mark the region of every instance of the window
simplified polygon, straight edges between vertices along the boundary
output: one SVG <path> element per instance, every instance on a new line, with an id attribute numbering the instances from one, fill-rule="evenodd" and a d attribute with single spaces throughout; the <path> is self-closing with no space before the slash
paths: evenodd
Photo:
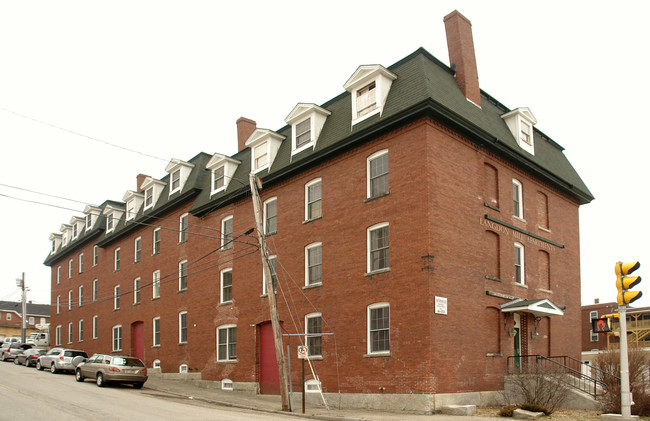
<path id="1" fill-rule="evenodd" d="M 375 198 L 389 193 L 389 179 L 388 156 L 388 150 L 383 150 L 371 155 L 367 160 L 367 177 L 368 181 L 367 192 L 368 198 Z"/>
<path id="2" fill-rule="evenodd" d="M 254 169 L 261 169 L 268 166 L 268 149 L 266 143 L 262 143 L 254 148 L 255 164 Z"/>
<path id="3" fill-rule="evenodd" d="M 141 237 L 139 237 L 134 240 L 134 262 L 138 263 L 141 259 Z"/>
<path id="4" fill-rule="evenodd" d="M 357 118 L 365 115 L 376 109 L 376 100 L 375 91 L 376 85 L 374 81 L 368 85 L 362 88 L 357 91 Z"/>
<path id="5" fill-rule="evenodd" d="M 68 297 L 68 310 L 72 310 L 72 290 L 69 290 Z"/>
<path id="6" fill-rule="evenodd" d="M 120 269 L 120 248 L 116 248 L 114 252 L 114 269 L 115 271 L 119 271 Z"/>
<path id="7" fill-rule="evenodd" d="M 187 289 L 187 260 L 186 260 L 179 262 L 179 291 L 183 291 Z"/>
<path id="8" fill-rule="evenodd" d="M 322 243 L 313 243 L 305 248 L 305 286 L 320 284 L 322 283 Z"/>
<path id="9" fill-rule="evenodd" d="M 311 220 L 319 218 L 322 216 L 321 198 L 322 196 L 322 184 L 320 178 L 310 182 L 306 184 L 305 189 L 305 207 L 306 205 L 305 214 L 305 220 Z"/>
<path id="10" fill-rule="evenodd" d="M 186 364 L 181 364 L 179 367 L 179 373 L 187 373 L 188 371 L 188 365 Z"/>
<path id="11" fill-rule="evenodd" d="M 388 303 L 377 303 L 372 305 L 368 306 L 368 354 L 385 353 L 390 352 L 390 312 Z"/>
<path id="12" fill-rule="evenodd" d="M 523 219 L 523 190 L 521 182 L 515 179 L 512 180 L 513 188 L 513 215 L 518 218 Z"/>
<path id="13" fill-rule="evenodd" d="M 159 359 L 155 359 L 157 360 L 154 360 L 152 364 L 152 368 L 155 368 L 160 369 L 161 365 L 161 363 Z"/>
<path id="14" fill-rule="evenodd" d="M 225 325 L 217 328 L 217 361 L 229 361 L 236 360 L 237 356 L 236 349 L 236 325 Z"/>
<path id="15" fill-rule="evenodd" d="M 153 206 L 153 187 L 151 187 L 145 190 L 145 202 L 144 200 L 145 209 L 149 208 Z"/>
<path id="16" fill-rule="evenodd" d="M 84 341 L 83 340 L 83 326 L 84 322 L 83 320 L 79 320 L 78 340 L 80 342 Z"/>
<path id="17" fill-rule="evenodd" d="M 519 243 L 514 243 L 514 265 L 515 283 L 523 285 L 525 284 L 524 257 L 524 249 L 523 245 Z"/>
<path id="18" fill-rule="evenodd" d="M 171 186 L 170 193 L 180 190 L 180 169 L 179 169 L 171 173 Z"/>
<path id="19" fill-rule="evenodd" d="M 79 288 L 79 304 L 78 302 L 79 307 L 83 306 L 83 285 L 80 285 Z"/>
<path id="20" fill-rule="evenodd" d="M 179 343 L 187 343 L 187 312 L 185 311 L 179 313 Z"/>
<path id="21" fill-rule="evenodd" d="M 97 336 L 98 330 L 98 317 L 99 316 L 95 315 L 93 317 L 93 328 L 92 326 L 93 332 L 93 339 L 97 339 L 99 337 Z"/>
<path id="22" fill-rule="evenodd" d="M 272 198 L 264 202 L 264 232 L 268 235 L 272 234 L 277 233 L 277 198 Z"/>
<path id="23" fill-rule="evenodd" d="M 223 390 L 227 390 L 231 391 L 235 389 L 234 388 L 233 381 L 230 379 L 222 379 L 221 384 L 221 389 Z"/>
<path id="24" fill-rule="evenodd" d="M 118 285 L 117 284 L 114 288 L 114 310 L 118 310 L 120 307 L 120 286 Z"/>
<path id="25" fill-rule="evenodd" d="M 58 267 L 57 268 L 57 276 L 56 274 L 57 280 L 57 284 L 60 284 L 61 274 L 61 266 L 60 266 Z"/>
<path id="26" fill-rule="evenodd" d="M 55 343 L 58 347 L 59 346 L 62 344 L 62 330 L 60 325 L 57 325 L 55 331 Z"/>
<path id="27" fill-rule="evenodd" d="M 114 221 L 113 214 L 111 213 L 109 213 L 106 218 L 106 231 L 107 233 L 112 231 L 114 228 Z"/>
<path id="28" fill-rule="evenodd" d="M 88 213 L 90 214 L 86 214 L 85 219 L 85 226 L 87 232 L 92 226 L 92 214 Z"/>
<path id="29" fill-rule="evenodd" d="M 153 329 L 152 327 L 153 335 L 153 346 L 160 346 L 160 330 L 161 332 L 160 323 L 160 317 L 156 317 L 154 318 L 153 319 Z"/>
<path id="30" fill-rule="evenodd" d="M 310 379 L 305 381 L 305 392 L 308 393 L 320 393 L 321 389 L 321 382 L 315 379 Z"/>
<path id="31" fill-rule="evenodd" d="M 296 124 L 295 128 L 296 132 L 295 137 L 296 135 L 296 149 L 300 148 L 311 142 L 311 118 L 309 118 L 297 124 Z"/>
<path id="32" fill-rule="evenodd" d="M 221 226 L 222 240 L 222 250 L 231 249 L 233 248 L 233 216 L 228 216 L 222 220 Z"/>
<path id="33" fill-rule="evenodd" d="M 96 280 L 93 280 L 93 302 L 96 302 L 98 298 L 98 279 L 94 279 Z"/>
<path id="34" fill-rule="evenodd" d="M 60 314 L 60 311 L 61 297 L 62 296 L 58 295 L 56 301 L 56 313 L 59 314 Z"/>
<path id="35" fill-rule="evenodd" d="M 232 302 L 232 268 L 221 271 L 221 303 Z"/>
<path id="36" fill-rule="evenodd" d="M 121 351 L 122 349 L 122 327 L 121 325 L 117 325 L 112 328 L 112 351 Z"/>
<path id="37" fill-rule="evenodd" d="M 179 243 L 186 242 L 188 239 L 188 214 L 185 214 L 180 217 L 179 224 Z"/>
<path id="38" fill-rule="evenodd" d="M 369 273 L 380 270 L 389 269 L 389 227 L 388 223 L 381 223 L 368 228 L 367 240 L 368 242 L 368 265 L 367 269 Z"/>
<path id="39" fill-rule="evenodd" d="M 321 356 L 322 354 L 321 348 L 322 338 L 320 335 L 322 332 L 321 324 L 322 322 L 322 317 L 320 313 L 312 313 L 305 316 L 306 335 L 306 343 L 308 347 L 310 357 L 315 356 Z"/>
<path id="40" fill-rule="evenodd" d="M 72 239 L 76 239 L 78 236 L 78 228 L 76 223 L 73 223 L 72 226 Z"/>
<path id="41" fill-rule="evenodd" d="M 160 271 L 158 270 L 153 272 L 153 278 L 152 287 L 153 299 L 159 298 L 160 296 Z"/>
<path id="42" fill-rule="evenodd" d="M 68 327 L 68 342 L 69 344 L 72 343 L 73 331 L 73 326 L 72 322 L 69 322 Z"/>
<path id="43" fill-rule="evenodd" d="M 70 258 L 68 266 L 69 274 L 68 278 L 70 279 L 72 278 L 73 266 L 73 260 L 71 259 Z"/>
<path id="44" fill-rule="evenodd" d="M 501 117 L 506 123 L 519 147 L 525 151 L 533 155 L 535 154 L 534 141 L 534 131 L 533 126 L 538 122 L 529 108 L 521 107 L 503 114 Z"/>
<path id="45" fill-rule="evenodd" d="M 225 166 L 222 166 L 217 168 L 212 171 L 212 191 L 217 191 L 225 187 Z"/>
<path id="46" fill-rule="evenodd" d="M 93 251 L 93 266 L 96 266 L 98 263 L 98 252 L 99 248 L 98 246 L 94 246 Z"/>
<path id="47" fill-rule="evenodd" d="M 521 142 L 523 142 L 528 145 L 532 145 L 532 129 L 531 125 L 526 122 L 522 121 L 521 124 L 520 138 Z"/>
<path id="48" fill-rule="evenodd" d="M 141 296 L 140 283 L 141 279 L 139 277 L 134 279 L 133 294 L 134 300 L 134 304 L 139 304 L 140 302 L 140 294 Z"/>
<path id="49" fill-rule="evenodd" d="M 153 232 L 153 253 L 154 255 L 160 253 L 161 245 L 161 230 L 160 228 L 156 228 Z"/>
<path id="50" fill-rule="evenodd" d="M 272 280 L 272 284 L 274 288 L 274 292 L 276 290 L 277 272 L 277 257 L 275 256 L 269 256 L 268 262 L 269 264 L 269 269 L 271 273 Z M 267 274 L 263 273 L 263 295 L 267 295 L 266 279 L 266 275 Z"/>
<path id="51" fill-rule="evenodd" d="M 10 313 L 6 313 L 6 320 L 10 321 L 11 319 L 12 321 L 12 314 Z"/>
<path id="52" fill-rule="evenodd" d="M 135 199 L 132 199 L 127 202 L 126 209 L 126 220 L 130 220 L 135 218 L 135 206 L 136 202 Z"/>
<path id="53" fill-rule="evenodd" d="M 590 330 L 590 341 L 593 342 L 598 342 L 599 338 L 598 333 L 593 331 L 594 330 Z M 590 325 L 594 319 L 598 319 L 598 312 L 596 311 L 591 311 L 590 314 Z"/>
<path id="54" fill-rule="evenodd" d="M 35 318 L 33 317 L 29 317 L 28 320 L 29 325 L 32 325 L 32 327 L 35 323 Z"/>
<path id="55" fill-rule="evenodd" d="M 83 261 L 84 255 L 82 252 L 79 256 L 79 273 L 83 273 Z"/>

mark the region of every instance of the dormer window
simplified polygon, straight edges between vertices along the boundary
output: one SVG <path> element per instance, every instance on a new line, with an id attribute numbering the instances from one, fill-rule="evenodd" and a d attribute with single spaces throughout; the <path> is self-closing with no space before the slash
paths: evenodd
<path id="1" fill-rule="evenodd" d="M 78 229 L 77 224 L 73 224 L 72 227 L 72 239 L 76 239 L 78 236 Z"/>
<path id="2" fill-rule="evenodd" d="M 537 120 L 528 108 L 520 107 L 501 116 L 501 117 L 506 123 L 508 127 L 520 148 L 533 155 L 535 154 L 534 141 L 534 130 L 533 126 L 537 123 Z"/>
<path id="3" fill-rule="evenodd" d="M 107 205 L 104 209 L 103 213 L 106 218 L 106 232 L 107 234 L 115 230 L 119 221 L 122 217 L 124 212 L 124 208 L 119 206 L 111 205 Z"/>
<path id="4" fill-rule="evenodd" d="M 184 161 L 176 159 L 172 159 L 168 165 L 167 164 L 166 170 L 170 175 L 170 187 L 169 194 L 170 196 L 175 193 L 181 191 L 194 166 L 195 165 Z"/>
<path id="5" fill-rule="evenodd" d="M 132 191 L 127 191 L 124 196 L 122 200 L 126 202 L 126 213 L 125 220 L 133 220 L 144 201 L 144 194 Z"/>
<path id="6" fill-rule="evenodd" d="M 251 149 L 251 171 L 254 173 L 270 168 L 276 155 L 282 141 L 285 137 L 267 129 L 256 129 L 250 136 L 246 142 L 245 145 Z"/>
<path id="7" fill-rule="evenodd" d="M 145 208 L 149 208 L 149 207 L 153 206 L 153 187 L 149 187 L 145 192 Z"/>
<path id="8" fill-rule="evenodd" d="M 101 209 L 95 206 L 87 205 L 84 209 L 84 219 L 81 223 L 85 226 L 85 231 L 88 231 L 93 228 L 94 225 L 98 218 L 97 218 L 101 213 Z"/>
<path id="9" fill-rule="evenodd" d="M 397 79 L 396 75 L 380 65 L 365 65 L 359 67 L 343 86 L 351 94 L 352 106 L 352 125 L 362 121 L 374 115 L 383 113 L 384 106 L 393 80 Z"/>
<path id="10" fill-rule="evenodd" d="M 214 154 L 206 166 L 207 170 L 211 170 L 211 194 L 213 194 L 226 190 L 235 172 L 241 161 L 230 158 L 220 154 Z"/>
<path id="11" fill-rule="evenodd" d="M 49 238 L 51 240 L 52 244 L 52 248 L 51 253 L 54 253 L 61 246 L 62 236 L 61 234 L 53 233 L 52 233 Z"/>
<path id="12" fill-rule="evenodd" d="M 327 118 L 331 112 L 315 104 L 305 103 L 298 103 L 284 121 L 292 127 L 292 154 L 295 154 L 311 147 L 315 146 Z"/>
<path id="13" fill-rule="evenodd" d="M 107 232 L 109 232 L 113 231 L 114 227 L 114 222 L 113 213 L 109 213 L 106 218 Z"/>
<path id="14" fill-rule="evenodd" d="M 144 210 L 148 210 L 154 207 L 164 188 L 165 184 L 164 182 L 147 177 L 140 187 L 141 190 L 144 191 Z"/>
<path id="15" fill-rule="evenodd" d="M 62 234 L 62 245 L 65 246 L 71 241 L 72 226 L 67 224 L 62 224 L 60 228 L 60 230 Z"/>
<path id="16" fill-rule="evenodd" d="M 85 218 L 85 224 L 86 230 L 88 230 L 92 227 L 93 221 L 92 214 L 87 214 Z"/>

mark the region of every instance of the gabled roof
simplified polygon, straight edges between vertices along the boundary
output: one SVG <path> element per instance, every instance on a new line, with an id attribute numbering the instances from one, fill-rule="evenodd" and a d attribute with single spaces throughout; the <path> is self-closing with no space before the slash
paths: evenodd
<path id="1" fill-rule="evenodd" d="M 50 305 L 46 304 L 42 304 L 26 303 L 26 313 L 28 316 L 45 317 L 50 317 Z M 22 303 L 13 301 L 0 301 L 0 311 L 10 311 L 15 312 L 20 315 L 22 312 Z"/>
<path id="2" fill-rule="evenodd" d="M 526 300 L 522 299 L 518 299 L 501 305 L 501 311 L 505 313 L 510 312 L 527 312 L 540 317 L 547 316 L 564 315 L 563 309 L 553 303 L 548 299 Z"/>

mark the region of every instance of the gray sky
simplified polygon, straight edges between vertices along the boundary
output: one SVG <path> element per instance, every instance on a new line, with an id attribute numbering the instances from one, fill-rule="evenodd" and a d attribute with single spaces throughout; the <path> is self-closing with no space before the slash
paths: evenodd
<path id="1" fill-rule="evenodd" d="M 336 1 L 321 2 L 291 1 L 28 1 L 0 1 L 0 203 L 4 234 L 0 247 L 0 299 L 20 300 L 15 281 L 25 271 L 29 300 L 50 303 L 50 271 L 42 263 L 50 249 L 49 235 L 82 211 L 85 205 L 8 187 L 12 186 L 97 205 L 107 199 L 120 200 L 126 191 L 136 189 L 136 175 L 141 172 L 160 179 L 170 158 L 189 159 L 199 152 L 231 154 L 236 153 L 236 121 L 241 115 L 256 120 L 258 127 L 278 130 L 297 102 L 322 103 L 343 92 L 343 84 L 361 63 L 389 66 L 422 46 L 443 62 L 449 62 L 442 18 L 456 8 L 472 21 L 481 88 L 508 107 L 529 107 L 538 121 L 537 127 L 566 149 L 567 156 L 597 199 L 580 209 L 582 304 L 615 300 L 614 263 L 619 260 L 642 262 L 638 273 L 648 279 L 638 287 L 649 292 L 635 305 L 650 305 L 650 259 L 648 205 L 650 135 L 644 130 L 650 95 L 648 45 L 650 2 L 553 1 L 537 2 L 505 1 Z M 142 152 L 157 158 L 126 151 L 103 142 Z M 22 201 L 14 198 L 48 203 L 65 209 Z"/>

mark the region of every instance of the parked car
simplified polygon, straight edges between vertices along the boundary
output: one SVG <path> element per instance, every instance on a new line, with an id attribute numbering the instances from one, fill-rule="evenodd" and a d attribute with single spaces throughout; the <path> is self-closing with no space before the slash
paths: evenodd
<path id="1" fill-rule="evenodd" d="M 2 340 L 6 343 L 7 342 L 19 342 L 19 344 L 22 340 L 23 339 L 19 336 L 15 336 L 11 337 L 6 337 Z"/>
<path id="2" fill-rule="evenodd" d="M 135 388 L 140 389 L 148 379 L 147 370 L 143 362 L 136 357 L 119 355 L 96 354 L 81 363 L 76 367 L 75 374 L 76 381 L 82 382 L 87 378 L 94 379 L 98 387 L 103 387 L 109 382 L 132 384 Z"/>
<path id="3" fill-rule="evenodd" d="M 35 366 L 40 356 L 45 354 L 47 350 L 41 349 L 32 348 L 23 351 L 17 354 L 14 359 L 14 363 L 17 365 L 22 364 L 26 366 L 26 367 Z"/>
<path id="4" fill-rule="evenodd" d="M 19 353 L 27 349 L 31 349 L 33 345 L 29 344 L 22 344 L 18 342 L 4 342 L 0 348 L 0 361 L 10 361 L 14 360 L 15 356 Z"/>
<path id="5" fill-rule="evenodd" d="M 44 355 L 40 356 L 36 364 L 36 368 L 40 370 L 49 369 L 53 374 L 62 371 L 68 371 L 72 372 L 74 371 L 79 360 L 87 357 L 87 353 L 83 350 L 55 347 L 50 350 Z M 75 359 L 78 355 L 81 359 Z"/>

